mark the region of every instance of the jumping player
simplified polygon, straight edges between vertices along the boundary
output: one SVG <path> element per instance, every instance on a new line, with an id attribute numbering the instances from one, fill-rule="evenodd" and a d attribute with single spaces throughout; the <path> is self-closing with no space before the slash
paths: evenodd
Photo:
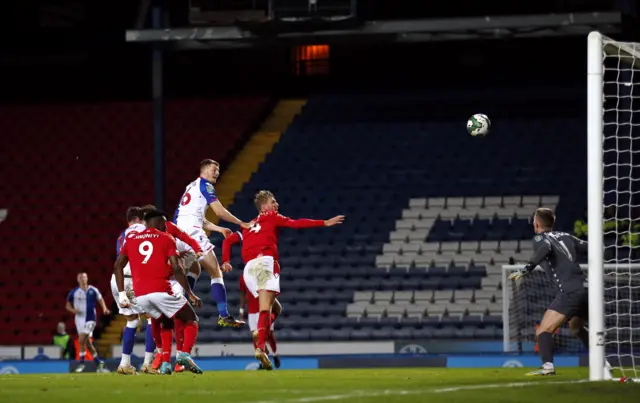
<path id="1" fill-rule="evenodd" d="M 266 353 L 265 344 L 271 329 L 271 311 L 276 297 L 280 292 L 280 268 L 278 262 L 278 236 L 279 228 L 283 227 L 294 228 L 329 227 L 340 224 L 344 221 L 344 216 L 340 215 L 327 220 L 293 219 L 283 216 L 278 213 L 279 206 L 273 194 L 269 191 L 264 190 L 257 193 L 254 199 L 254 203 L 259 213 L 250 228 L 242 231 L 243 244 L 242 249 L 242 257 L 245 264 L 243 275 L 247 290 L 255 297 L 259 298 L 258 338 L 255 356 L 266 370 L 272 369 L 272 365 Z"/>
<path id="2" fill-rule="evenodd" d="M 183 272 L 179 267 L 177 246 L 174 238 L 166 232 L 166 219 L 163 213 L 154 210 L 145 215 L 145 232 L 129 235 L 114 265 L 114 272 L 119 293 L 119 304 L 125 308 L 131 304 L 124 287 L 124 275 L 123 270 L 127 263 L 130 263 L 134 289 L 136 294 L 136 303 L 149 316 L 161 324 L 160 335 L 163 344 L 161 374 L 172 374 L 170 360 L 173 337 L 173 318 L 184 322 L 184 341 L 183 350 L 177 357 L 178 362 L 194 373 L 202 373 L 189 354 L 196 341 L 198 331 L 197 316 L 183 293 L 175 293 L 172 289 L 169 279 L 174 274 L 177 281 L 186 292 L 191 303 L 197 306 L 201 305 L 200 299 L 194 295 Z"/>
<path id="3" fill-rule="evenodd" d="M 540 208 L 535 212 L 533 223 L 535 235 L 533 239 L 534 254 L 524 268 L 510 274 L 509 279 L 517 280 L 529 274 L 539 265 L 544 269 L 550 282 L 557 288 L 557 295 L 546 311 L 536 332 L 542 364 L 540 369 L 527 373 L 528 376 L 549 375 L 555 375 L 555 370 L 553 362 L 553 348 L 554 344 L 553 335 L 568 320 L 570 328 L 586 348 L 589 349 L 589 335 L 584 323 L 588 321 L 588 298 L 587 279 L 577 261 L 578 253 L 587 251 L 587 243 L 569 234 L 552 230 L 555 223 L 555 216 L 552 210 L 545 208 Z M 611 370 L 608 362 L 606 370 Z"/>
<path id="4" fill-rule="evenodd" d="M 240 291 L 239 316 L 240 320 L 245 320 L 245 314 L 244 307 L 247 306 L 248 321 L 249 329 L 252 333 L 254 350 L 257 348 L 258 334 L 257 329 L 259 313 L 259 303 L 258 298 L 253 296 L 247 289 L 243 276 L 239 278 Z M 275 299 L 272 309 L 271 316 L 271 326 L 267 341 L 268 341 L 273 357 L 275 367 L 279 368 L 281 363 L 277 350 L 277 341 L 275 335 L 275 321 L 282 311 L 282 307 L 279 301 Z M 242 240 L 242 232 L 236 232 L 223 242 L 222 263 L 223 271 L 227 272 L 231 270 L 230 259 L 232 245 L 238 243 Z M 263 369 L 261 364 L 259 369 Z"/>
<path id="5" fill-rule="evenodd" d="M 222 326 L 229 326 L 236 327 L 241 326 L 245 323 L 236 320 L 229 314 L 227 306 L 227 295 L 220 267 L 213 251 L 213 246 L 206 235 L 204 225 L 206 208 L 210 207 L 218 217 L 225 221 L 236 224 L 244 228 L 249 228 L 250 224 L 240 220 L 230 213 L 217 199 L 214 186 L 219 175 L 219 164 L 215 161 L 207 159 L 200 162 L 200 176 L 186 187 L 174 216 L 174 223 L 200 243 L 204 256 L 199 259 L 200 263 L 209 274 L 211 278 L 211 294 L 217 305 L 219 315 L 218 324 Z"/>
<path id="6" fill-rule="evenodd" d="M 75 315 L 75 321 L 78 337 L 80 363 L 76 368 L 76 372 L 80 372 L 84 371 L 85 352 L 88 348 L 97 366 L 98 373 L 104 369 L 104 362 L 100 359 L 91 339 L 93 331 L 96 325 L 96 303 L 99 303 L 105 315 L 109 315 L 110 311 L 107 307 L 101 294 L 97 288 L 88 284 L 88 277 L 86 273 L 82 272 L 77 275 L 78 287 L 74 288 L 68 295 L 66 305 L 66 310 Z"/>

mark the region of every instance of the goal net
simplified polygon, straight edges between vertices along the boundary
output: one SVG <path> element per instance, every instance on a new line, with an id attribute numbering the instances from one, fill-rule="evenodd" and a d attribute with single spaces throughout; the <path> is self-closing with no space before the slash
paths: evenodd
<path id="1" fill-rule="evenodd" d="M 615 41 L 593 31 L 588 37 L 588 124 L 587 128 L 588 154 L 588 184 L 589 296 L 590 350 L 589 354 L 590 380 L 603 380 L 602 364 L 605 358 L 618 370 L 613 376 L 640 378 L 640 271 L 637 266 L 640 261 L 639 235 L 640 231 L 640 98 L 640 44 Z"/>

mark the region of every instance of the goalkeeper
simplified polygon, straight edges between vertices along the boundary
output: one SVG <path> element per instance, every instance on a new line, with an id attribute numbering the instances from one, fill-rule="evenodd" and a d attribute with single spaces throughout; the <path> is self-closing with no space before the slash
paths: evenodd
<path id="1" fill-rule="evenodd" d="M 570 328 L 588 350 L 589 342 L 588 332 L 585 328 L 585 323 L 588 319 L 588 298 L 587 279 L 577 261 L 578 253 L 587 251 L 587 243 L 567 233 L 554 231 L 555 215 L 550 209 L 540 208 L 535 212 L 533 223 L 535 235 L 533 241 L 534 254 L 524 268 L 514 272 L 508 278 L 512 280 L 517 280 L 533 271 L 536 266 L 540 265 L 544 270 L 548 278 L 557 289 L 556 297 L 545 312 L 536 334 L 538 340 L 540 356 L 543 364 L 540 369 L 526 374 L 531 376 L 540 375 L 555 375 L 553 360 L 553 350 L 554 344 L 553 335 L 560 326 L 569 321 Z"/>

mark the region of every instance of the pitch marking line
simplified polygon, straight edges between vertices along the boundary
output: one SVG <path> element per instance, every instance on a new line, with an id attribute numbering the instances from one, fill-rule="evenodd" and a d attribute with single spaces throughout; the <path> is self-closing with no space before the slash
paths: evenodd
<path id="1" fill-rule="evenodd" d="M 357 392 L 353 393 L 336 395 L 314 396 L 277 401 L 273 400 L 248 402 L 251 403 L 309 403 L 356 398 L 369 397 L 412 395 L 419 394 L 429 394 L 427 393 L 439 394 L 470 390 L 493 389 L 502 388 L 523 387 L 546 384 L 569 384 L 590 382 L 587 380 L 570 380 L 567 381 L 531 382 L 519 382 L 492 384 L 467 385 L 444 388 L 440 388 L 424 390 L 386 390 L 379 392 Z"/>

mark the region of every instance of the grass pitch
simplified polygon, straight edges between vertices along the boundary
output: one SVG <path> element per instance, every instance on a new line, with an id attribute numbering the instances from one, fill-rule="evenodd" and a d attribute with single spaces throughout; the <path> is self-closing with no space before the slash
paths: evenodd
<path id="1" fill-rule="evenodd" d="M 584 382 L 588 375 L 588 368 L 560 368 L 557 376 L 524 378 L 525 368 L 488 369 L 444 369 L 424 368 L 420 369 L 276 371 L 254 371 L 208 372 L 203 375 L 179 374 L 171 376 L 119 376 L 114 374 L 14 375 L 0 375 L 0 402 L 5 403 L 123 403 L 203 401 L 229 403 L 304 403 L 327 402 L 372 403 L 454 402 L 495 403 L 501 402 L 570 403 L 625 403 L 637 401 L 640 391 L 640 384 L 608 382 L 592 383 Z"/>

